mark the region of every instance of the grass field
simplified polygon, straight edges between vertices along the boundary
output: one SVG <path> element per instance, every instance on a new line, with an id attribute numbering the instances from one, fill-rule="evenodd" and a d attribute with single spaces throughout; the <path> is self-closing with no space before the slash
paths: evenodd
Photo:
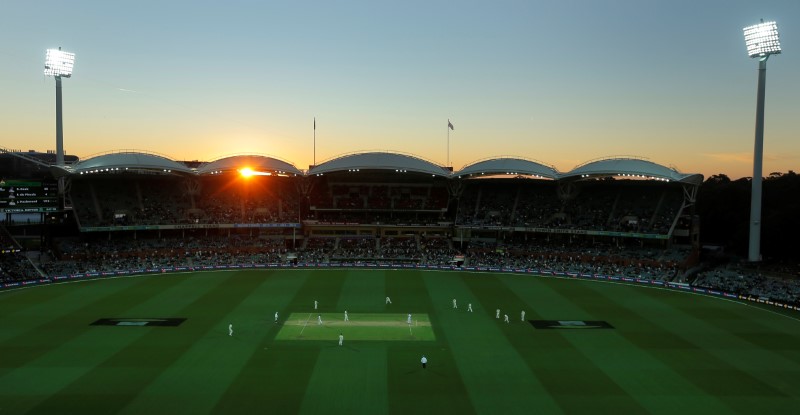
<path id="1" fill-rule="evenodd" d="M 800 319 L 735 302 L 672 291 L 606 283 L 515 275 L 407 270 L 298 270 L 211 272 L 146 276 L 45 286 L 0 293 L 0 414 L 200 414 L 204 413 L 459 414 L 638 414 L 800 413 Z M 544 329 L 520 320 L 520 310 L 526 310 L 526 320 L 608 322 L 613 329 Z M 510 316 L 510 324 L 494 318 L 497 309 Z M 424 371 L 419 362 L 423 354 L 430 359 Z M 339 332 L 345 336 L 344 346 L 338 346 Z M 153 326 L 170 320 L 178 325 Z M 233 324 L 234 336 L 228 336 L 228 325 Z M 346 309 L 351 321 L 342 321 Z M 475 312 L 465 310 L 470 302 Z M 387 294 L 394 303 L 385 304 Z"/>

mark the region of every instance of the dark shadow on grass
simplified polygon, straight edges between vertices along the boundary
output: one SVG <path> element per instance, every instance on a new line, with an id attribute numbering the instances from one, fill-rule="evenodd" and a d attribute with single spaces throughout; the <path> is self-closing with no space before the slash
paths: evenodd
<path id="1" fill-rule="evenodd" d="M 405 372 L 406 375 L 412 375 L 418 373 L 432 373 L 440 377 L 448 377 L 444 373 L 440 372 L 437 370 L 431 369 L 430 367 L 428 368 L 424 368 L 426 369 L 420 368 L 416 369 Z"/>
<path id="2" fill-rule="evenodd" d="M 358 352 L 360 353 L 360 349 L 358 349 L 354 347 L 349 345 L 345 345 L 339 346 L 337 342 L 335 345 L 326 346 L 329 348 L 338 348 L 345 349 L 349 351 Z"/>

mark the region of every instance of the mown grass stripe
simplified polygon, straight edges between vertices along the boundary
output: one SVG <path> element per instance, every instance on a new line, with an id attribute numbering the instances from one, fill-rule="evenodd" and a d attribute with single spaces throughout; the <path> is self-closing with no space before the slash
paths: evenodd
<path id="1" fill-rule="evenodd" d="M 0 327 L 7 327 L 14 322 L 31 318 L 37 315 L 47 314 L 51 304 L 60 304 L 65 306 L 73 304 L 75 300 L 59 300 L 65 296 L 74 295 L 75 290 L 67 289 L 61 289 L 68 283 L 59 283 L 42 286 L 31 286 L 23 288 L 0 290 L 0 323 Z M 90 281 L 82 281 L 80 282 L 73 282 L 68 284 L 86 284 Z M 8 333 L 0 333 L 0 342 L 4 337 Z"/>
<path id="2" fill-rule="evenodd" d="M 426 342 L 373 342 L 363 345 L 376 353 L 359 354 L 367 365 L 383 365 L 387 374 L 374 386 L 386 385 L 385 409 L 369 404 L 378 413 L 450 413 L 551 412 L 640 413 L 630 398 L 651 413 L 790 413 L 800 405 L 796 362 L 800 349 L 792 347 L 800 330 L 794 330 L 794 321 L 765 311 L 694 295 L 645 289 L 592 282 L 505 274 L 345 269 L 299 270 L 221 272 L 119 279 L 15 291 L 14 298 L 28 297 L 35 301 L 49 301 L 39 290 L 65 288 L 51 303 L 74 312 L 95 301 L 70 287 L 109 287 L 107 291 L 125 292 L 116 302 L 102 302 L 104 313 L 95 308 L 90 319 L 77 326 L 72 318 L 61 321 L 86 331 L 62 343 L 33 341 L 36 331 L 59 329 L 50 323 L 62 311 L 41 303 L 14 310 L 13 319 L 1 312 L 8 306 L 0 293 L 0 321 L 9 323 L 11 333 L 0 329 L 0 337 L 23 339 L 47 351 L 12 371 L 14 378 L 0 378 L 0 413 L 38 412 L 131 413 L 174 411 L 186 413 L 297 413 L 325 406 L 307 402 L 312 376 L 332 394 L 350 393 L 338 407 L 362 411 L 357 390 L 330 385 L 314 371 L 339 364 L 330 360 L 317 367 L 320 352 L 336 347 L 336 341 L 275 342 L 277 327 L 272 321 L 277 301 L 286 304 L 280 316 L 312 310 L 314 298 L 320 301 L 320 312 L 341 316 L 340 306 L 352 298 L 374 313 L 429 313 L 437 338 Z M 519 311 L 526 307 L 527 318 L 607 320 L 617 328 L 591 332 L 537 331 L 519 322 Z M 152 317 L 189 317 L 179 328 L 88 327 L 98 317 L 141 317 L 145 311 Z M 216 284 L 234 275 L 232 284 L 250 284 L 254 279 L 280 283 L 271 290 L 259 285 L 234 292 Z M 513 321 L 508 326 L 493 318 L 498 305 Z M 10 345 L 0 340 L 0 371 L 4 366 Z M 430 357 L 430 365 L 424 372 L 418 364 L 423 352 Z M 227 322 L 234 322 L 236 334 L 232 340 L 227 335 Z M 539 394 L 549 395 L 550 407 L 538 404 Z M 598 370 L 612 381 L 597 385 Z M 215 298 L 197 300 L 206 288 Z M 145 279 L 152 288 L 144 290 L 136 287 Z M 459 310 L 452 310 L 452 297 L 458 298 Z M 472 300 L 474 313 L 467 313 L 466 304 Z M 182 282 L 168 287 L 171 278 L 180 278 Z M 345 347 L 360 347 L 346 338 Z M 40 337 L 59 340 L 52 332 Z M 395 304 L 382 303 L 389 294 Z M 575 389 L 594 392 L 574 395 Z M 192 315 L 175 315 L 186 309 Z M 729 366 L 750 377 L 743 378 Z"/>
<path id="3" fill-rule="evenodd" d="M 119 413 L 124 414 L 137 414 L 157 412 L 167 412 L 171 414 L 195 414 L 205 412 L 214 407 L 255 354 L 269 354 L 269 350 L 260 346 L 267 337 L 272 337 L 279 326 L 274 323 L 273 310 L 283 310 L 304 281 L 300 275 L 283 272 L 266 271 L 253 276 L 257 278 L 263 278 L 263 282 L 245 297 L 238 306 L 219 319 L 223 322 L 228 321 L 235 322 L 236 333 L 233 339 L 223 339 L 219 341 L 201 339 L 190 346 L 174 363 L 170 365 L 142 391 Z M 163 392 L 176 384 L 180 384 L 181 388 L 173 393 L 172 399 L 164 403 Z M 221 353 L 225 348 L 229 352 Z"/>
<path id="4" fill-rule="evenodd" d="M 532 355 L 544 355 L 550 358 L 539 363 L 552 372 L 556 383 L 576 389 L 580 388 L 587 391 L 583 398 L 584 405 L 590 405 L 596 398 L 598 413 L 615 413 L 613 398 L 604 398 L 599 392 L 603 392 L 608 388 L 621 389 L 642 408 L 651 413 L 670 413 L 676 409 L 709 408 L 725 411 L 729 410 L 712 398 L 706 397 L 701 389 L 696 387 L 659 360 L 633 346 L 617 332 L 624 329 L 619 327 L 613 330 L 575 331 L 535 331 L 536 343 L 547 343 L 550 350 L 538 350 Z M 513 290 L 525 298 L 538 316 L 548 320 L 602 320 L 618 325 L 629 320 L 618 320 L 616 314 L 582 307 L 583 302 L 597 302 L 597 298 L 590 293 L 574 292 L 566 288 L 565 284 L 588 284 L 581 281 L 515 278 L 504 276 L 500 278 Z M 580 375 L 569 375 L 570 371 L 582 370 L 587 361 L 605 375 L 604 383 L 579 381 L 574 383 L 570 379 L 580 379 Z M 559 379 L 558 367 L 568 368 Z M 563 348 L 558 345 L 563 342 L 569 343 L 569 347 Z M 569 398 L 571 392 L 565 391 L 565 398 Z M 570 295 L 562 295 L 562 290 L 567 290 Z M 591 397 L 592 391 L 598 394 L 597 398 Z M 645 330 L 647 326 L 636 326 Z"/>
<path id="5" fill-rule="evenodd" d="M 684 322 L 671 310 L 666 308 L 656 311 L 651 301 L 640 301 L 647 296 L 637 292 L 645 288 L 621 285 L 602 287 L 590 282 L 578 282 L 559 287 L 559 295 L 584 298 L 584 300 L 576 303 L 582 308 L 597 315 L 607 315 L 625 322 L 625 325 L 619 325 L 616 331 L 634 346 L 631 350 L 642 350 L 657 359 L 703 392 L 696 395 L 702 398 L 710 411 L 730 412 L 742 409 L 726 399 L 727 394 L 721 390 L 721 384 L 713 373 L 725 373 L 728 378 L 737 380 L 723 389 L 751 394 L 766 393 L 771 396 L 778 397 L 780 393 L 749 375 L 733 367 L 730 363 L 718 358 L 710 351 L 684 336 Z M 685 298 L 693 301 L 698 299 L 694 298 Z M 703 336 L 703 332 L 696 335 Z M 720 403 L 725 409 L 720 408 Z"/>
<path id="6" fill-rule="evenodd" d="M 304 284 L 292 300 L 289 306 L 293 312 L 308 312 L 312 313 L 321 312 L 331 312 L 344 311 L 339 309 L 338 301 L 348 272 L 346 269 L 326 269 L 322 270 L 305 270 L 299 272 L 305 272 L 308 277 Z M 318 306 L 317 310 L 314 309 L 314 301 L 317 301 Z"/>
<path id="7" fill-rule="evenodd" d="M 386 284 L 385 271 L 380 270 L 368 271 L 348 270 L 345 275 L 345 279 L 338 299 L 336 303 L 336 311 L 343 313 L 346 309 L 349 313 L 369 312 L 373 312 L 385 306 L 385 288 Z"/>
<path id="8" fill-rule="evenodd" d="M 30 413 L 115 413 L 120 411 L 167 367 L 175 362 L 189 346 L 210 332 L 215 334 L 217 339 L 227 338 L 226 324 L 220 322 L 218 318 L 237 306 L 242 299 L 263 281 L 259 278 L 236 278 L 236 273 L 227 273 L 218 278 L 219 282 L 216 288 L 195 299 L 189 306 L 174 310 L 176 314 L 193 317 L 177 329 L 151 330 L 107 359 L 73 382 L 32 409 Z M 225 353 L 223 348 L 218 353 Z M 92 399 L 84 398 L 93 395 Z"/>
<path id="9" fill-rule="evenodd" d="M 435 342 L 411 343 L 406 344 L 388 343 L 388 381 L 390 414 L 431 414 L 454 413 L 467 415 L 476 413 L 469 399 L 453 399 L 453 396 L 467 396 L 468 392 L 458 371 L 458 365 L 450 352 L 438 314 L 432 303 L 423 276 L 428 272 L 406 270 L 383 272 L 386 279 L 386 293 L 392 300 L 392 304 L 385 305 L 385 309 L 401 313 L 427 312 L 436 338 Z M 429 367 L 424 371 L 421 367 L 420 360 L 423 353 L 431 359 Z"/>
<path id="10" fill-rule="evenodd" d="M 728 350 L 745 349 L 759 349 L 779 355 L 770 358 L 784 361 L 777 364 L 782 367 L 800 369 L 800 330 L 800 321 L 788 318 L 760 319 L 763 311 L 735 302 L 706 297 L 699 298 L 698 301 L 680 301 L 668 292 L 657 290 L 643 290 L 642 294 L 648 298 L 672 308 L 694 323 L 686 328 L 698 326 L 700 331 L 714 330 L 716 335 L 707 337 L 708 340 L 718 341 L 718 344 L 709 345 L 723 353 Z M 757 359 L 750 358 L 740 362 L 757 368 L 765 364 Z M 741 348 L 733 348 L 738 344 Z"/>
<path id="11" fill-rule="evenodd" d="M 65 305 L 61 303 L 52 304 L 53 309 L 48 313 L 38 314 L 29 319 L 20 319 L 19 323 L 3 329 L 17 334 L 0 342 L 0 349 L 6 357 L 0 361 L 0 380 L 12 369 L 25 366 L 49 352 L 52 347 L 65 344 L 89 331 L 97 329 L 88 325 L 97 319 L 110 316 L 98 315 L 98 311 L 114 307 L 125 309 L 132 307 L 142 301 L 140 296 L 144 293 L 150 293 L 156 287 L 167 289 L 180 283 L 181 278 L 166 278 L 157 280 L 137 279 L 127 279 L 108 285 L 98 281 L 88 284 L 88 286 L 78 285 L 63 288 L 75 288 L 75 294 L 59 297 L 63 299 L 71 299 L 72 303 Z M 28 328 L 17 324 L 29 324 Z M 88 287 L 88 292 L 82 289 Z"/>
<path id="12" fill-rule="evenodd" d="M 706 370 L 701 369 L 701 376 L 707 379 L 720 378 L 709 387 L 716 389 L 715 394 L 721 396 L 740 397 L 747 396 L 751 398 L 744 407 L 754 410 L 764 406 L 761 402 L 768 402 L 767 407 L 785 405 L 790 401 L 795 405 L 800 404 L 795 389 L 781 379 L 792 373 L 800 373 L 800 366 L 794 361 L 775 351 L 772 347 L 761 348 L 734 334 L 738 329 L 733 327 L 731 332 L 718 325 L 714 319 L 706 320 L 684 310 L 693 308 L 680 298 L 665 292 L 648 290 L 635 300 L 634 307 L 642 307 L 640 303 L 647 302 L 647 307 L 643 309 L 642 316 L 651 320 L 667 311 L 674 317 L 672 321 L 658 321 L 668 330 L 705 351 L 720 362 L 724 362 L 726 366 L 714 365 L 714 369 Z M 730 307 L 741 307 L 740 304 L 726 302 L 718 305 L 723 309 Z M 703 301 L 720 301 L 712 298 L 704 298 Z M 796 328 L 800 330 L 799 322 Z"/>
<path id="13" fill-rule="evenodd" d="M 351 343 L 341 347 L 332 343 L 322 347 L 305 391 L 301 407 L 300 414 L 384 414 L 388 412 L 387 368 L 386 363 L 387 358 L 385 345 L 369 345 L 365 343 Z"/>
<path id="14" fill-rule="evenodd" d="M 106 359 L 152 330 L 162 330 L 166 328 L 145 328 L 100 327 L 94 326 L 61 344 L 51 345 L 48 351 L 35 360 L 11 372 L 1 380 L 11 386 L 0 389 L 0 396 L 7 395 L 9 399 L 3 399 L 8 409 L 10 405 L 22 412 L 22 408 L 29 408 L 57 392 L 85 374 Z M 169 282 L 169 286 L 165 286 L 158 281 L 152 281 L 148 286 L 150 290 L 129 291 L 127 295 L 138 302 L 126 309 L 129 303 L 119 302 L 108 302 L 98 306 L 94 311 L 94 318 L 101 316 L 138 317 L 149 316 L 152 311 L 170 303 L 176 307 L 194 297 L 210 290 L 215 286 L 212 280 L 188 282 L 188 278 L 180 278 Z M 106 288 L 114 292 L 111 282 L 105 282 Z M 39 368 L 49 368 L 48 372 L 43 374 Z M 179 302 L 171 301 L 174 297 L 181 298 Z"/>
<path id="15" fill-rule="evenodd" d="M 389 393 L 389 413 L 397 415 L 413 414 L 417 415 L 434 414 L 438 415 L 445 414 L 471 415 L 476 413 L 469 398 L 469 393 L 459 372 L 459 366 L 451 352 L 443 344 L 436 346 L 416 344 L 400 345 L 393 343 L 388 345 L 388 369 L 387 382 Z M 421 369 L 420 358 L 424 354 L 431 358 L 427 369 Z"/>
<path id="16" fill-rule="evenodd" d="M 0 292 L 0 323 L 4 329 L 0 331 L 0 349 L 17 344 L 29 333 L 33 333 L 37 337 L 55 327 L 63 327 L 68 324 L 72 323 L 73 314 L 80 314 L 82 309 L 92 310 L 94 306 L 93 302 L 103 301 L 103 297 L 109 297 L 111 302 L 122 300 L 127 290 L 134 290 L 138 287 L 160 283 L 161 281 L 146 281 L 140 278 L 127 278 L 110 281 L 89 281 L 53 286 L 34 287 L 9 293 Z M 26 299 L 28 304 L 18 309 L 18 301 L 6 301 L 8 294 L 14 294 L 13 299 Z M 163 281 L 167 284 L 178 283 L 173 278 L 169 281 Z M 52 293 L 61 293 L 56 296 Z"/>
<path id="17" fill-rule="evenodd" d="M 310 377 L 319 354 L 318 346 L 309 342 L 293 342 L 275 341 L 275 337 L 282 326 L 281 322 L 295 312 L 313 313 L 313 304 L 314 298 L 326 305 L 321 293 L 315 288 L 319 278 L 324 278 L 329 282 L 341 281 L 343 276 L 332 275 L 340 270 L 300 270 L 278 271 L 280 275 L 298 279 L 300 283 L 298 288 L 281 296 L 276 296 L 276 302 L 283 305 L 279 312 L 280 322 L 259 343 L 257 348 L 262 352 L 253 353 L 241 368 L 238 375 L 231 381 L 227 389 L 212 410 L 211 413 L 262 413 L 268 410 L 272 413 L 298 413 Z M 326 284 L 325 290 L 333 288 L 337 293 L 338 289 Z"/>
<path id="18" fill-rule="evenodd" d="M 623 389 L 575 344 L 570 341 L 570 333 L 554 330 L 547 331 L 535 330 L 527 321 L 531 319 L 549 319 L 537 312 L 536 302 L 531 301 L 530 294 L 540 292 L 541 281 L 530 276 L 504 275 L 491 278 L 464 278 L 472 290 L 502 300 L 501 308 L 511 315 L 509 324 L 495 319 L 509 343 L 516 348 L 528 367 L 566 413 L 578 413 L 590 411 L 601 413 L 647 413 L 646 409 Z M 568 309 L 573 306 L 569 300 L 550 297 L 548 301 L 561 303 L 556 306 L 568 310 L 565 316 L 573 315 Z M 601 330 L 583 334 L 583 336 L 600 337 L 609 335 Z M 521 321 L 521 310 L 526 310 L 526 321 Z M 555 319 L 572 319 L 566 317 Z"/>
<path id="19" fill-rule="evenodd" d="M 517 349 L 507 342 L 503 331 L 509 329 L 493 318 L 494 314 L 487 314 L 485 310 L 503 302 L 502 298 L 498 297 L 484 285 L 474 287 L 465 283 L 461 274 L 451 273 L 425 274 L 424 279 L 435 311 L 450 348 L 447 352 L 453 355 L 470 400 L 477 414 L 497 414 L 562 413 L 562 409 L 538 378 L 529 368 Z M 460 299 L 462 304 L 472 298 L 478 298 L 481 305 L 480 311 L 471 313 L 461 306 L 457 309 L 452 308 L 452 298 Z M 494 276 L 483 276 L 472 281 L 494 281 Z"/>
<path id="20" fill-rule="evenodd" d="M 424 272 L 411 270 L 405 270 L 401 271 L 383 271 L 385 282 L 385 292 L 382 296 L 385 310 L 396 313 L 403 313 L 428 312 L 430 309 L 429 297 L 426 295 L 427 289 L 421 277 Z M 385 304 L 385 299 L 386 295 L 390 297 L 392 304 Z"/>

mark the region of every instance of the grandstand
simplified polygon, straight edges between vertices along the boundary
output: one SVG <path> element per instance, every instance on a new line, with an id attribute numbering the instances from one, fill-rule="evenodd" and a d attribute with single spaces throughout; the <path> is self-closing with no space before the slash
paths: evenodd
<path id="1" fill-rule="evenodd" d="M 691 282 L 698 259 L 699 225 L 693 210 L 703 177 L 632 157 L 613 157 L 589 161 L 566 173 L 540 161 L 506 156 L 481 160 L 454 171 L 417 156 L 393 152 L 361 152 L 334 157 L 303 171 L 290 162 L 270 156 L 249 154 L 229 156 L 209 162 L 183 162 L 150 152 L 119 151 L 77 160 L 63 168 L 51 167 L 54 176 L 65 178 L 64 208 L 79 231 L 48 239 L 39 266 L 48 277 L 88 272 L 121 272 L 132 269 L 191 268 L 254 264 L 411 264 L 415 266 L 462 266 L 507 269 L 543 269 L 561 272 L 618 275 L 632 278 L 679 282 Z M 707 288 L 729 288 L 739 294 L 757 293 L 756 284 L 732 284 L 723 278 L 706 274 L 696 282 Z M 10 274 L 6 265 L 5 281 L 41 278 L 32 266 Z M 794 300 L 792 288 L 776 292 L 774 283 L 771 298 Z"/>
<path id="2" fill-rule="evenodd" d="M 474 253 L 483 250 L 510 252 L 506 247 L 513 243 L 513 252 L 542 253 L 561 245 L 589 247 L 606 246 L 624 247 L 632 258 L 641 249 L 661 252 L 653 262 L 669 257 L 670 267 L 689 268 L 692 256 L 687 254 L 698 240 L 696 228 L 691 228 L 692 207 L 703 176 L 684 173 L 638 158 L 618 157 L 592 161 L 563 174 L 545 163 L 514 157 L 500 157 L 478 161 L 455 171 L 416 156 L 390 152 L 365 152 L 338 156 L 302 171 L 289 162 L 265 155 L 235 155 L 208 162 L 180 162 L 158 154 L 139 151 L 120 151 L 97 155 L 50 170 L 65 182 L 64 209 L 70 213 L 79 231 L 68 238 L 49 242 L 56 258 L 65 259 L 66 264 L 48 263 L 47 270 L 66 270 L 119 268 L 105 257 L 110 241 L 118 245 L 112 251 L 128 251 L 129 256 L 147 257 L 151 265 L 202 262 L 195 254 L 159 257 L 164 239 L 171 246 L 200 243 L 206 251 L 225 256 L 227 262 L 254 259 L 246 252 L 230 253 L 230 245 L 246 245 L 256 251 L 264 245 L 278 247 L 281 254 L 271 260 L 392 262 L 449 264 L 459 255 L 467 262 L 481 263 Z M 237 237 L 237 243 L 220 246 L 200 240 Z M 93 262 L 75 264 L 76 246 L 86 246 L 79 259 Z M 151 254 L 146 256 L 140 241 L 150 241 Z"/>

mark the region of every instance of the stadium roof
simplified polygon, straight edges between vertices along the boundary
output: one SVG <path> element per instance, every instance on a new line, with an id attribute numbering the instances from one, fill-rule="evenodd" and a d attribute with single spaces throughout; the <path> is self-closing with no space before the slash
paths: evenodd
<path id="1" fill-rule="evenodd" d="M 139 170 L 170 173 L 182 173 L 193 174 L 193 170 L 184 165 L 163 156 L 141 152 L 125 151 L 96 156 L 79 162 L 72 165 L 69 169 L 72 174 L 81 174 L 127 170 Z"/>
<path id="2" fill-rule="evenodd" d="M 197 174 L 209 174 L 213 173 L 240 169 L 246 167 L 256 171 L 283 174 L 303 175 L 303 172 L 298 169 L 293 165 L 287 162 L 275 158 L 258 155 L 239 155 L 226 157 L 207 163 L 201 165 L 197 169 Z"/>
<path id="3" fill-rule="evenodd" d="M 457 177 L 465 177 L 485 175 L 491 176 L 498 175 L 532 176 L 550 179 L 556 179 L 560 176 L 555 168 L 538 162 L 519 158 L 504 157 L 480 161 L 466 166 L 453 174 Z"/>
<path id="4" fill-rule="evenodd" d="M 700 174 L 684 174 L 675 169 L 635 157 L 612 157 L 591 161 L 578 166 L 568 172 L 560 173 L 554 167 L 535 161 L 519 158 L 502 156 L 475 162 L 454 173 L 443 167 L 419 157 L 400 153 L 375 151 L 350 154 L 333 158 L 309 169 L 305 174 L 309 176 L 338 172 L 373 170 L 420 173 L 441 177 L 454 177 L 465 178 L 479 176 L 494 176 L 507 174 L 557 180 L 581 180 L 605 177 L 658 180 L 696 185 L 701 185 L 704 177 Z M 260 172 L 293 175 L 304 175 L 303 171 L 286 161 L 262 155 L 241 155 L 225 157 L 202 165 L 195 169 L 161 155 L 136 151 L 120 151 L 96 156 L 65 167 L 50 166 L 56 178 L 66 175 L 132 170 L 155 172 L 195 174 L 210 174 L 218 172 L 236 170 L 246 167 Z"/>
<path id="5" fill-rule="evenodd" d="M 698 185 L 702 183 L 704 177 L 700 174 L 686 174 L 678 172 L 676 169 L 668 167 L 642 159 L 622 157 L 620 158 L 609 158 L 588 162 L 578 166 L 569 172 L 561 174 L 561 179 L 579 179 L 584 178 L 618 176 L 635 178 L 652 179 L 686 183 Z"/>
<path id="6" fill-rule="evenodd" d="M 364 153 L 350 154 L 331 159 L 309 169 L 308 175 L 315 175 L 333 172 L 371 170 L 379 170 L 403 172 L 414 172 L 449 177 L 451 176 L 451 172 L 442 167 L 430 162 L 417 157 L 398 153 L 380 152 L 366 152 Z"/>

